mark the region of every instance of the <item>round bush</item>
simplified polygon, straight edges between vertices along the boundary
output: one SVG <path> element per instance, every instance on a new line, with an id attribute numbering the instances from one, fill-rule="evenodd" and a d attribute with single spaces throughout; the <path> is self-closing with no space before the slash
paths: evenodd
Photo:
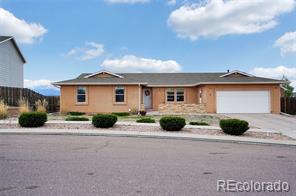
<path id="1" fill-rule="evenodd" d="M 232 135 L 241 135 L 249 129 L 249 125 L 247 121 L 236 119 L 222 119 L 224 120 L 220 120 L 220 126 L 224 133 Z"/>
<path id="2" fill-rule="evenodd" d="M 116 116 L 112 114 L 97 114 L 95 115 L 94 115 L 92 119 L 92 123 L 95 127 L 100 128 L 106 128 L 113 127 L 116 122 L 117 122 L 117 116 Z"/>
<path id="3" fill-rule="evenodd" d="M 169 116 L 167 117 L 162 117 L 160 120 L 160 124 L 161 128 L 167 131 L 180 131 L 186 124 L 186 122 L 184 118 L 178 117 L 172 117 L 174 116 L 170 117 Z"/>
<path id="4" fill-rule="evenodd" d="M 20 125 L 20 126 L 25 127 L 40 127 L 44 125 L 47 120 L 47 114 L 43 112 L 23 112 L 19 117 L 18 121 Z"/>

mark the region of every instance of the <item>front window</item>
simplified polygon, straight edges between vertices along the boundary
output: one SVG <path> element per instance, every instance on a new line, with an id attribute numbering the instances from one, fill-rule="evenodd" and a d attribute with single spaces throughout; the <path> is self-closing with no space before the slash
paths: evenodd
<path id="1" fill-rule="evenodd" d="M 125 90 L 123 86 L 117 86 L 115 89 L 115 102 L 124 102 L 125 98 L 124 95 L 125 97 Z"/>
<path id="2" fill-rule="evenodd" d="M 184 89 L 176 89 L 176 101 L 179 102 L 183 102 L 184 100 Z"/>
<path id="3" fill-rule="evenodd" d="M 86 101 L 86 87 L 79 86 L 78 88 L 77 86 L 77 98 L 76 96 L 77 103 L 85 103 Z"/>
<path id="4" fill-rule="evenodd" d="M 174 102 L 175 98 L 175 94 L 174 89 L 167 89 L 167 101 L 170 102 Z"/>

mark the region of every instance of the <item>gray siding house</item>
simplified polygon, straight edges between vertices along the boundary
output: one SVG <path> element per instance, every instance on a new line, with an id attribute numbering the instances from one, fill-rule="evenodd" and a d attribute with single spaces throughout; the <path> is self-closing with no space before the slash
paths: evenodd
<path id="1" fill-rule="evenodd" d="M 24 78 L 23 73 L 24 65 L 26 61 L 22 54 L 13 37 L 9 36 L 0 36 L 0 86 L 14 87 L 23 88 L 24 84 Z"/>

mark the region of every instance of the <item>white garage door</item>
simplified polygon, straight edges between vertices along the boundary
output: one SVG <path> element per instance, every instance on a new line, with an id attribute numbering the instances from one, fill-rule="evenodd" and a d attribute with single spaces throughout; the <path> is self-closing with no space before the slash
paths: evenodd
<path id="1" fill-rule="evenodd" d="M 270 92 L 268 91 L 218 91 L 216 92 L 217 104 L 217 113 L 270 113 Z"/>

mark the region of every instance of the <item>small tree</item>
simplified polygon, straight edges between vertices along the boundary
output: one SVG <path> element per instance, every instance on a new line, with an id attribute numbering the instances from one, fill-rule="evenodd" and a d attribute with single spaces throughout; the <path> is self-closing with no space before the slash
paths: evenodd
<path id="1" fill-rule="evenodd" d="M 282 80 L 287 82 L 284 84 L 283 85 L 284 90 L 285 94 L 285 97 L 291 97 L 293 94 L 294 88 L 295 87 L 291 86 L 291 83 L 287 77 L 283 75 L 283 76 Z"/>

